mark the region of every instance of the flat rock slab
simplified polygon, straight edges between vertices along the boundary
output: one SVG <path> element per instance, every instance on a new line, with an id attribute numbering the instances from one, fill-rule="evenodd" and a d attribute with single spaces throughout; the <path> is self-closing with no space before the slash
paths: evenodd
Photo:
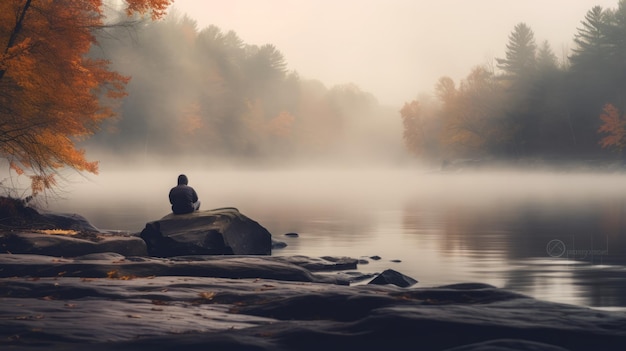
<path id="1" fill-rule="evenodd" d="M 126 256 L 147 256 L 147 250 L 145 242 L 140 237 L 123 234 L 112 234 L 91 232 L 87 233 L 79 233 L 74 235 L 64 234 L 47 234 L 35 231 L 21 230 L 23 231 L 6 231 L 0 232 L 0 252 L 16 254 L 35 254 L 60 257 L 75 257 L 94 253 L 113 252 Z"/>
<path id="2" fill-rule="evenodd" d="M 0 286 L 0 348 L 10 350 L 170 350 L 174 349 L 195 350 L 225 349 L 240 350 L 376 350 L 399 349 L 442 350 L 622 350 L 626 340 L 626 316 L 622 313 L 606 312 L 568 305 L 545 302 L 483 284 L 463 284 L 433 288 L 404 289 L 399 287 L 371 285 L 348 286 L 258 279 L 236 279 L 189 277 L 163 277 L 123 279 L 57 277 L 53 278 L 1 278 Z"/>
<path id="3" fill-rule="evenodd" d="M 362 278 L 358 275 L 340 274 L 313 274 L 311 267 L 317 267 L 319 271 L 342 270 L 348 268 L 356 268 L 356 259 L 344 258 L 337 258 L 332 261 L 301 256 L 294 260 L 284 257 L 244 256 L 185 256 L 169 258 L 141 257 L 126 257 L 113 253 L 102 253 L 73 258 L 62 258 L 39 255 L 22 255 L 0 254 L 0 277 L 27 277 L 38 278 L 47 277 L 122 278 L 126 279 L 140 277 L 175 276 L 216 277 L 239 279 L 244 278 L 257 278 L 293 281 L 326 283 L 347 285 Z"/>
<path id="4" fill-rule="evenodd" d="M 257 222 L 247 217 L 234 208 L 219 209 L 204 211 L 197 211 L 189 214 L 179 215 L 170 214 L 159 220 L 147 223 L 145 228 L 140 235 L 146 243 L 149 255 L 153 256 L 164 257 L 187 255 L 225 254 L 246 255 L 271 255 L 272 241 L 271 233 Z"/>

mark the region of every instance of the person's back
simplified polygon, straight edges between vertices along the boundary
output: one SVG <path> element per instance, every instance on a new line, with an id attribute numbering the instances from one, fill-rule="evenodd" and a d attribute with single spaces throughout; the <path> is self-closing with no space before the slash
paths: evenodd
<path id="1" fill-rule="evenodd" d="M 175 214 L 184 214 L 193 212 L 199 209 L 200 205 L 197 194 L 193 188 L 187 185 L 188 184 L 188 180 L 186 176 L 181 174 L 178 178 L 178 185 L 170 190 L 169 195 L 169 199 L 172 206 L 172 212 Z"/>

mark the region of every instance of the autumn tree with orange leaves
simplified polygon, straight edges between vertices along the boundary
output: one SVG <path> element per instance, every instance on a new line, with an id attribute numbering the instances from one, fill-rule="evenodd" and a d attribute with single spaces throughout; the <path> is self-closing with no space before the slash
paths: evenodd
<path id="1" fill-rule="evenodd" d="M 109 69 L 107 60 L 90 59 L 86 56 L 92 46 L 97 44 L 93 31 L 104 28 L 104 4 L 102 0 L 2 0 L 0 4 L 0 157 L 6 159 L 9 167 L 19 175 L 25 174 L 30 177 L 32 195 L 55 187 L 58 170 L 66 167 L 96 174 L 98 170 L 98 161 L 88 161 L 83 150 L 77 148 L 75 142 L 94 133 L 102 121 L 113 116 L 114 112 L 105 102 L 125 96 L 125 86 L 129 79 Z M 126 10 L 128 15 L 140 14 L 149 16 L 154 20 L 164 15 L 172 0 L 126 0 Z"/>
<path id="2" fill-rule="evenodd" d="M 614 150 L 621 154 L 626 144 L 626 116 L 622 115 L 618 109 L 613 104 L 606 104 L 604 107 L 603 112 L 599 117 L 603 122 L 603 123 L 598 130 L 598 133 L 608 134 L 601 138 L 599 144 L 604 148 L 609 148 Z"/>

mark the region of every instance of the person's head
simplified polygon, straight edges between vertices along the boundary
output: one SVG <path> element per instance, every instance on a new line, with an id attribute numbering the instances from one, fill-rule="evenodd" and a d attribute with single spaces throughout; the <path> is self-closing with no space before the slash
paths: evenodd
<path id="1" fill-rule="evenodd" d="M 186 175 L 182 174 L 178 176 L 178 185 L 187 185 L 188 183 L 188 179 Z"/>

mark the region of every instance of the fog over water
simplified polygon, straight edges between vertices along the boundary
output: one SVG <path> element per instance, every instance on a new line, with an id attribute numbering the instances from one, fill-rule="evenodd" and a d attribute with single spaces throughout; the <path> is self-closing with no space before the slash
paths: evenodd
<path id="1" fill-rule="evenodd" d="M 390 267 L 420 280 L 420 286 L 476 281 L 509 288 L 544 299 L 607 308 L 626 308 L 626 279 L 624 275 L 626 259 L 626 224 L 623 219 L 626 211 L 626 176 L 620 174 L 504 171 L 442 173 L 418 167 L 390 168 L 371 168 L 225 169 L 166 169 L 162 167 L 136 171 L 110 170 L 88 182 L 78 182 L 68 187 L 68 199 L 52 201 L 50 207 L 54 210 L 82 213 L 99 228 L 139 232 L 148 221 L 157 219 L 170 212 L 167 194 L 180 172 L 186 173 L 201 199 L 203 208 L 235 207 L 267 228 L 276 240 L 287 242 L 288 247 L 274 251 L 273 255 L 344 256 L 368 259 L 371 263 L 357 267 L 361 272 L 379 272 Z M 284 236 L 287 232 L 300 233 L 298 239 Z M 369 259 L 373 254 L 382 257 L 379 261 Z"/>

